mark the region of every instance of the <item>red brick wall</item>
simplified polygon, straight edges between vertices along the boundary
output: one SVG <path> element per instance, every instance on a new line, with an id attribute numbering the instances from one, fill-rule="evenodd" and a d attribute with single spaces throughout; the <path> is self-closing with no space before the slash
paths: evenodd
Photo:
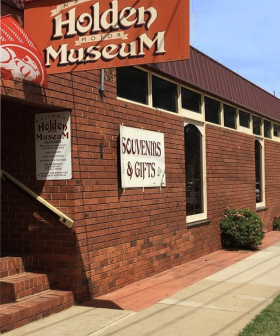
<path id="1" fill-rule="evenodd" d="M 269 140 L 265 140 L 264 146 L 265 148 L 265 184 L 266 200 L 266 204 L 267 210 L 259 213 L 264 222 L 266 227 L 269 231 L 273 229 L 273 220 L 276 215 L 280 215 L 280 161 L 280 143 L 273 141 Z"/>
<path id="2" fill-rule="evenodd" d="M 252 209 L 256 209 L 255 196 L 255 156 L 254 137 L 249 135 L 215 126 L 207 125 L 206 130 L 207 173 L 208 216 L 211 218 L 220 218 L 223 214 L 224 210 L 227 206 L 232 208 L 247 207 Z"/>
<path id="3" fill-rule="evenodd" d="M 54 220 L 42 210 L 32 205 L 26 198 L 7 186 L 3 189 L 3 247 L 5 251 L 31 253 L 35 255 L 36 266 L 57 272 L 58 285 L 74 289 L 79 302 L 89 297 L 115 289 L 131 282 L 208 253 L 220 248 L 219 222 L 225 207 L 255 207 L 254 140 L 251 136 L 213 126 L 206 126 L 208 209 L 208 216 L 212 224 L 186 228 L 185 209 L 184 145 L 183 118 L 116 100 L 115 83 L 106 81 L 105 97 L 100 97 L 97 90 L 100 78 L 97 70 L 92 72 L 49 76 L 49 88 L 39 95 L 38 86 L 7 81 L 3 87 L 4 96 L 27 97 L 27 100 L 46 101 L 48 107 L 52 105 L 71 107 L 73 179 L 69 181 L 35 181 L 34 114 L 48 111 L 39 107 L 5 102 L 2 109 L 3 120 L 2 147 L 3 162 L 2 167 L 40 194 L 75 220 L 74 228 L 70 230 Z M 118 137 L 120 123 L 165 133 L 167 188 L 121 190 L 119 176 Z M 268 141 L 271 146 L 271 169 L 275 168 L 273 158 L 278 145 Z M 104 159 L 100 157 L 100 143 L 104 144 Z M 47 221 L 37 219 L 37 213 Z"/>
<path id="4" fill-rule="evenodd" d="M 206 131 L 207 171 L 208 203 L 208 217 L 213 218 L 217 223 L 222 214 L 226 206 L 233 208 L 246 207 L 256 211 L 255 194 L 255 161 L 254 136 L 248 135 L 214 126 L 206 125 Z M 257 212 L 262 219 L 266 228 L 271 232 L 274 215 L 275 216 L 280 214 L 280 172 L 279 168 L 280 164 L 280 155 L 279 157 L 280 143 L 269 140 L 265 140 L 265 186 L 266 190 L 265 209 Z"/>
<path id="5" fill-rule="evenodd" d="M 188 248 L 185 214 L 184 169 L 183 145 L 184 145 L 183 121 L 181 117 L 164 113 L 116 100 L 116 94 L 115 83 L 106 82 L 103 102 L 93 102 L 93 106 L 80 106 L 82 115 L 77 119 L 77 130 L 73 132 L 77 146 L 77 151 L 73 154 L 74 158 L 73 165 L 75 178 L 80 178 L 81 184 L 75 196 L 79 206 L 78 210 L 84 219 L 76 223 L 76 231 L 80 247 L 80 264 L 82 268 L 90 259 L 86 276 L 92 279 L 93 293 L 102 293 L 122 286 L 138 279 L 145 277 L 183 262 Z M 167 187 L 141 190 L 143 188 L 128 189 L 124 191 L 120 188 L 118 144 L 119 128 L 122 123 L 126 126 L 136 127 L 165 133 L 165 152 L 167 176 Z M 74 87 L 82 88 L 83 73 L 77 73 L 73 76 L 74 82 Z M 100 159 L 100 144 L 104 144 L 104 158 Z M 98 82 L 91 81 L 93 85 L 93 91 L 97 92 Z M 81 273 L 80 276 L 82 280 L 86 275 Z"/>
<path id="6" fill-rule="evenodd" d="M 220 248 L 219 221 L 226 206 L 255 208 L 254 137 L 214 126 L 206 126 L 208 217 L 212 223 L 186 228 L 185 202 L 184 126 L 182 117 L 142 107 L 116 99 L 116 81 L 105 80 L 105 95 L 99 95 L 100 71 L 89 71 L 48 76 L 49 87 L 45 89 L 22 81 L 4 81 L 1 90 L 3 99 L 13 99 L 3 103 L 2 110 L 2 167 L 75 220 L 74 227 L 70 230 L 3 181 L 2 195 L 3 215 L 3 240 L 2 247 L 5 252 L 25 252 L 35 255 L 35 267 L 55 271 L 58 286 L 72 289 L 78 302 L 103 293 L 114 290 L 129 283 L 206 254 Z M 124 190 L 120 189 L 118 142 L 120 124 L 162 132 L 165 136 L 166 179 L 167 187 L 142 190 L 138 188 Z M 34 114 L 62 109 L 71 110 L 73 179 L 66 181 L 35 181 Z M 274 157 L 280 144 L 266 142 L 268 173 L 279 177 Z M 270 190 L 273 196 L 268 196 L 267 201 L 272 210 L 270 217 L 279 210 L 274 196 L 279 196 L 279 188 L 273 185 L 272 177 L 267 179 L 267 196 Z M 100 157 L 100 144 L 104 144 L 104 158 Z"/>
<path id="7" fill-rule="evenodd" d="M 236 208 L 241 207 L 247 207 L 254 208 L 255 204 L 254 149 L 254 141 L 253 137 L 235 131 L 224 129 L 220 127 L 212 125 L 206 125 L 206 163 L 207 185 L 207 217 L 211 221 L 211 225 L 201 226 L 190 230 L 195 251 L 195 256 L 199 256 L 216 250 L 221 248 L 221 244 L 219 222 L 223 214 L 226 207 Z"/>
<path id="8" fill-rule="evenodd" d="M 116 100 L 115 84 L 106 80 L 106 89 L 104 97 L 99 97 L 98 88 L 100 81 L 99 71 L 49 76 L 49 89 L 42 89 L 36 86 L 18 81 L 3 81 L 2 93 L 4 98 L 11 97 L 23 99 L 28 105 L 7 101 L 3 103 L 2 110 L 3 117 L 2 152 L 4 157 L 2 167 L 29 187 L 75 220 L 74 228 L 70 230 L 54 220 L 44 212 L 11 187 L 3 183 L 3 251 L 31 253 L 35 255 L 35 267 L 56 271 L 60 286 L 71 286 L 76 292 L 78 301 L 88 298 L 90 288 L 92 295 L 108 291 L 140 278 L 150 275 L 192 258 L 187 251 L 195 248 L 187 238 L 188 234 L 185 219 L 184 166 L 183 147 L 183 121 L 181 117 L 143 108 Z M 164 132 L 166 147 L 167 187 L 161 189 L 134 189 L 123 192 L 119 186 L 118 168 L 119 162 L 117 150 L 120 123 L 131 126 Z M 71 107 L 73 179 L 69 181 L 35 181 L 34 116 L 37 113 L 49 112 L 42 105 L 32 106 L 33 102 L 44 103 L 46 107 L 55 106 Z M 104 158 L 100 159 L 100 143 L 104 144 Z M 41 215 L 43 221 L 37 220 L 37 214 Z"/>

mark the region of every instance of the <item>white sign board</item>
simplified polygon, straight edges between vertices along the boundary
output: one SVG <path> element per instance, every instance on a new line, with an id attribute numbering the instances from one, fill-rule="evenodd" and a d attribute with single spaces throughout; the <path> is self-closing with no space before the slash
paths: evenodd
<path id="1" fill-rule="evenodd" d="M 162 133 L 127 127 L 120 125 L 120 142 L 121 164 L 121 174 L 122 188 L 143 187 L 162 187 L 166 185 L 165 170 L 165 157 L 164 138 L 164 134 Z"/>
<path id="2" fill-rule="evenodd" d="M 37 180 L 63 180 L 72 178 L 71 153 L 71 140 L 70 117 L 70 112 L 53 112 L 35 115 L 35 131 L 36 153 L 36 174 Z"/>

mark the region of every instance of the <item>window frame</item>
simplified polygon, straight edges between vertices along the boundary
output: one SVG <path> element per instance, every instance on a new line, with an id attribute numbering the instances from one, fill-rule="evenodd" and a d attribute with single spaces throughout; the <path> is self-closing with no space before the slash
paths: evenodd
<path id="1" fill-rule="evenodd" d="M 203 92 L 188 85 L 184 85 L 169 78 L 159 74 L 153 71 L 140 66 L 133 66 L 136 68 L 146 73 L 148 82 L 148 95 L 147 104 L 145 104 L 123 98 L 117 96 L 117 100 L 127 103 L 131 103 L 136 105 L 171 114 L 186 119 L 216 126 L 224 128 L 228 130 L 235 131 L 251 135 L 255 137 L 272 140 L 276 142 L 280 142 L 280 137 L 274 136 L 274 124 L 280 127 L 280 122 L 267 119 L 263 116 L 247 111 L 246 108 L 241 107 L 215 97 L 210 94 L 206 94 Z M 177 100 L 175 96 L 176 112 L 169 111 L 161 108 L 152 107 L 152 76 L 158 77 L 177 86 Z M 200 113 L 195 112 L 182 108 L 182 103 L 181 92 L 182 88 L 198 93 L 201 97 Z M 205 120 L 205 96 L 215 101 L 220 102 L 219 124 L 214 123 Z M 224 125 L 224 104 L 228 105 L 236 109 L 236 128 L 231 128 Z M 253 133 L 253 116 L 261 118 L 261 135 L 257 135 Z M 248 113 L 250 128 L 240 126 L 240 111 Z M 271 137 L 264 137 L 264 124 L 265 120 L 271 124 Z"/>
<path id="2" fill-rule="evenodd" d="M 206 151 L 205 130 L 205 123 L 201 122 L 195 121 L 194 120 L 185 118 L 184 123 L 184 130 L 185 132 L 185 127 L 189 124 L 194 125 L 198 130 L 201 134 L 201 165 L 202 169 L 201 174 L 201 179 L 202 187 L 201 189 L 203 194 L 202 197 L 202 211 L 200 214 L 190 215 L 188 216 L 186 213 L 186 221 L 187 225 L 199 221 L 207 219 L 207 193 L 206 172 Z"/>
<path id="3" fill-rule="evenodd" d="M 273 129 L 272 139 L 275 141 L 278 141 L 279 143 L 280 139 L 280 124 L 273 122 L 272 124 L 274 125 L 272 127 Z M 278 131 L 279 135 L 277 136 L 274 135 L 274 126 L 278 126 Z"/>
<path id="4" fill-rule="evenodd" d="M 156 110 L 162 111 L 170 113 L 174 115 L 180 115 L 180 107 L 178 104 L 178 97 L 179 99 L 178 92 L 178 83 L 167 78 L 151 72 L 149 80 L 151 88 L 151 107 Z M 173 84 L 176 86 L 176 90 L 175 105 L 175 112 L 173 111 L 167 110 L 162 108 L 156 107 L 153 106 L 153 100 L 152 95 L 153 97 L 152 90 L 152 78 L 153 76 L 161 79 L 165 81 Z"/>
<path id="5" fill-rule="evenodd" d="M 256 209 L 262 208 L 265 207 L 266 202 L 265 201 L 265 154 L 264 143 L 264 139 L 260 137 L 255 137 L 254 142 L 258 141 L 261 149 L 261 156 L 260 154 L 261 160 L 261 177 L 260 181 L 261 185 L 261 197 L 262 201 L 257 203 L 256 201 Z M 255 177 L 255 184 L 256 182 L 256 175 Z M 255 165 L 256 163 L 256 157 L 255 159 Z"/>
<path id="6" fill-rule="evenodd" d="M 239 113 L 238 114 L 238 109 L 237 107 L 233 105 L 223 101 L 222 104 L 222 111 L 223 121 L 222 126 L 226 128 L 226 129 L 233 130 L 238 130 L 238 125 L 239 121 L 238 117 Z M 232 127 L 225 126 L 225 120 L 224 109 L 224 105 L 226 105 L 235 109 L 235 128 L 230 128 Z"/>
<path id="7" fill-rule="evenodd" d="M 238 119 L 239 123 L 238 127 L 239 131 L 240 131 L 247 134 L 253 134 L 252 125 L 252 115 L 251 113 L 246 111 L 243 109 L 238 109 L 238 113 L 239 117 Z M 248 114 L 249 116 L 249 127 L 245 127 L 241 125 L 240 124 L 240 112 L 244 112 Z"/>
<path id="8" fill-rule="evenodd" d="M 272 128 L 273 123 L 270 121 L 266 119 L 264 119 L 263 122 L 263 137 L 266 139 L 270 139 L 270 140 L 272 139 L 274 134 L 272 133 L 274 133 L 273 130 L 273 126 Z M 268 123 L 270 123 L 270 137 L 267 137 L 265 134 L 265 125 L 266 121 Z"/>
<path id="9" fill-rule="evenodd" d="M 253 134 L 254 136 L 258 136 L 262 137 L 263 135 L 263 125 L 264 123 L 262 118 L 258 116 L 253 114 L 252 116 L 252 120 Z M 260 119 L 260 134 L 255 134 L 254 131 L 254 118 L 256 118 Z"/>
<path id="10" fill-rule="evenodd" d="M 204 119 L 205 123 L 207 123 L 218 126 L 222 126 L 222 101 L 219 100 L 213 97 L 206 95 L 205 94 L 203 98 L 204 100 L 203 104 L 204 112 Z M 210 121 L 206 120 L 206 101 L 205 97 L 206 98 L 210 99 L 219 103 L 219 111 L 218 113 L 219 121 L 218 123 L 214 123 Z"/>
<path id="11" fill-rule="evenodd" d="M 130 99 L 118 96 L 117 95 L 117 99 L 128 102 L 131 102 L 138 105 L 145 107 L 149 106 L 149 101 L 150 99 L 149 94 L 150 96 L 150 92 L 149 88 L 150 84 L 149 72 L 142 68 L 138 67 L 131 67 L 146 73 L 147 77 L 147 103 L 142 103 L 137 101 L 131 100 Z M 116 86 L 116 95 L 117 93 L 117 84 Z"/>
<path id="12" fill-rule="evenodd" d="M 179 105 L 181 109 L 181 114 L 185 117 L 189 119 L 191 119 L 199 121 L 203 121 L 203 112 L 204 96 L 202 93 L 196 90 L 190 88 L 183 85 L 179 85 L 180 97 Z M 192 91 L 200 95 L 200 112 L 195 112 L 191 110 L 185 109 L 183 108 L 182 103 L 182 96 L 181 91 L 182 93 L 182 88 Z"/>

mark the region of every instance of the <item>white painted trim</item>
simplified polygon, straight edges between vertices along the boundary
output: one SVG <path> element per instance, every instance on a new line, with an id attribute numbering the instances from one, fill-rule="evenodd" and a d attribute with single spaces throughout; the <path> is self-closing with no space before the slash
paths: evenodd
<path id="1" fill-rule="evenodd" d="M 201 213 L 203 214 L 199 214 L 188 216 L 186 218 L 186 223 L 189 224 L 194 223 L 194 222 L 207 219 L 207 214 L 205 213 Z"/>
<path id="2" fill-rule="evenodd" d="M 222 101 L 220 101 L 220 118 L 219 116 L 220 121 L 220 125 L 224 127 L 225 127 L 224 124 L 224 107 L 223 107 L 224 105 Z"/>
<path id="3" fill-rule="evenodd" d="M 196 121 L 200 121 L 202 122 L 204 121 L 203 117 L 201 113 L 194 112 L 189 110 L 183 109 L 181 109 L 181 113 L 183 117 L 189 118 Z"/>
<path id="4" fill-rule="evenodd" d="M 185 119 L 184 126 L 184 127 L 189 124 L 191 124 L 197 127 L 197 128 L 200 132 L 202 136 L 201 161 L 202 159 L 202 191 L 203 195 L 202 202 L 202 207 L 203 211 L 202 213 L 188 216 L 186 216 L 186 222 L 189 223 L 205 219 L 207 219 L 207 189 L 206 168 L 206 149 L 205 128 L 205 123 L 201 122 L 194 121 L 189 119 Z"/>
<path id="5" fill-rule="evenodd" d="M 261 147 L 261 182 L 262 202 L 256 203 L 256 209 L 260 208 L 265 206 L 266 203 L 265 198 L 265 161 L 265 152 L 264 143 L 264 139 L 259 137 L 256 137 L 255 140 L 259 142 Z"/>
<path id="6" fill-rule="evenodd" d="M 239 114 L 239 110 L 237 107 L 236 112 L 236 130 L 240 132 L 240 121 Z"/>
<path id="7" fill-rule="evenodd" d="M 205 121 L 205 98 L 204 100 L 205 95 L 203 93 L 201 96 L 201 110 L 202 120 Z"/>
<path id="8" fill-rule="evenodd" d="M 239 125 L 239 131 L 243 133 L 250 134 L 252 134 L 251 129 L 252 128 L 247 128 Z"/>
<path id="9" fill-rule="evenodd" d="M 180 115 L 182 115 L 182 105 L 181 100 L 182 102 L 181 98 L 182 100 L 181 93 L 181 87 L 178 83 L 177 88 L 177 102 L 176 100 L 177 106 L 177 113 Z"/>
<path id="10" fill-rule="evenodd" d="M 252 115 L 253 114 L 249 113 L 249 121 L 250 133 L 253 134 L 253 128 Z"/>
<path id="11" fill-rule="evenodd" d="M 151 72 L 148 72 L 147 77 L 148 75 L 148 105 L 151 109 L 152 107 L 152 77 Z"/>

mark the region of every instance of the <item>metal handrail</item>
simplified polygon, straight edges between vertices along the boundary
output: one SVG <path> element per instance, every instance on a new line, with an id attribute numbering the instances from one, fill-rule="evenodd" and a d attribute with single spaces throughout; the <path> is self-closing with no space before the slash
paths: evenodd
<path id="1" fill-rule="evenodd" d="M 40 203 L 47 208 L 47 210 L 51 212 L 56 215 L 56 216 L 59 220 L 61 222 L 69 228 L 72 228 L 74 221 L 67 216 L 55 207 L 34 192 L 4 170 L 1 170 L 1 178 L 5 180 L 14 186 L 22 192 L 28 196 Z"/>

